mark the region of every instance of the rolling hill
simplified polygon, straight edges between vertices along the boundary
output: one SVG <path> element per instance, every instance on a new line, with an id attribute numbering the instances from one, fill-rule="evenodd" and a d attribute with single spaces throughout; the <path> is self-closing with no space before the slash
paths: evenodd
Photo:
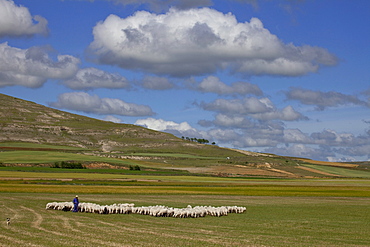
<path id="1" fill-rule="evenodd" d="M 323 162 L 292 157 L 288 157 L 224 148 L 213 145 L 201 144 L 176 137 L 171 134 L 152 130 L 134 125 L 109 122 L 78 115 L 54 109 L 28 101 L 1 94 L 0 95 L 0 162 L 7 166 L 25 164 L 50 166 L 55 162 L 77 160 L 84 163 L 88 167 L 110 167 L 127 169 L 133 165 L 146 169 L 175 170 L 196 173 L 221 176 L 258 176 L 295 178 L 300 177 L 370 177 L 368 170 L 369 164 L 365 163 L 348 164 Z"/>

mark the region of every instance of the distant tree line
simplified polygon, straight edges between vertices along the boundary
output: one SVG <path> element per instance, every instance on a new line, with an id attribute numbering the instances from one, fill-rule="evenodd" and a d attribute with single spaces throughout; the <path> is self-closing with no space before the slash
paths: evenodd
<path id="1" fill-rule="evenodd" d="M 55 162 L 53 166 L 50 167 L 54 168 L 58 168 L 73 169 L 86 169 L 86 167 L 85 167 L 79 162 L 70 162 L 63 161 L 59 162 Z"/>
<path id="2" fill-rule="evenodd" d="M 209 140 L 205 139 L 200 138 L 202 139 L 194 138 L 186 137 L 182 136 L 182 139 L 185 140 L 195 142 L 197 142 L 201 144 L 208 144 L 209 142 Z M 212 145 L 214 145 L 217 143 L 213 142 L 212 141 Z"/>

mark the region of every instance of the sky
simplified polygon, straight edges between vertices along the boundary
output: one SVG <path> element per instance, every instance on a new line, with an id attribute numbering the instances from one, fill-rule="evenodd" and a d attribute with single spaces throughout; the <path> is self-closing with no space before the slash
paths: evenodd
<path id="1" fill-rule="evenodd" d="M 119 0 L 0 0 L 0 93 L 31 101 L 50 107 L 103 120 L 138 125 L 184 137 L 207 139 L 219 146 L 327 161 L 370 161 L 370 1 L 364 0 Z"/>

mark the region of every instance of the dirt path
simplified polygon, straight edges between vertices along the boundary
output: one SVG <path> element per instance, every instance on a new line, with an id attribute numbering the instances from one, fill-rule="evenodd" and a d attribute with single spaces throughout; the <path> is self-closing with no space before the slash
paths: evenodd
<path id="1" fill-rule="evenodd" d="M 66 237 L 66 238 L 70 237 L 70 234 L 67 234 L 59 232 L 54 230 L 50 230 L 43 227 L 41 227 L 41 225 L 44 219 L 43 219 L 42 215 L 36 212 L 35 210 L 21 206 L 21 208 L 30 212 L 34 215 L 35 220 L 31 222 L 31 226 L 36 229 L 43 232 L 48 233 L 52 235 L 56 235 L 62 237 Z M 93 236 L 87 237 L 77 235 L 79 234 L 74 234 L 74 240 L 78 242 L 85 243 L 84 245 L 97 246 L 109 246 L 124 247 L 126 246 L 119 243 L 118 243 L 103 241 L 98 239 L 94 239 Z M 74 232 L 80 233 L 82 232 L 73 228 L 68 221 L 68 218 L 65 218 L 58 216 L 55 217 L 63 219 L 60 221 L 62 226 Z M 56 230 L 61 225 L 57 225 L 55 228 Z"/>
<path id="2" fill-rule="evenodd" d="M 333 177 L 331 176 L 337 177 L 341 177 L 338 175 L 329 173 L 321 171 L 315 169 L 302 166 L 298 166 L 296 167 L 307 171 L 308 171 L 319 174 L 323 174 L 322 175 Z"/>
<path id="3" fill-rule="evenodd" d="M 279 169 L 271 168 L 269 169 L 267 170 L 269 170 L 285 174 L 289 176 L 296 177 L 298 177 L 296 175 L 290 172 L 284 171 Z"/>
<path id="4" fill-rule="evenodd" d="M 31 226 L 40 230 L 45 230 L 39 226 L 41 225 L 41 224 L 43 220 L 42 216 L 39 214 L 34 210 L 23 206 L 20 206 L 22 209 L 30 211 L 34 216 L 35 214 L 35 218 L 37 218 L 32 222 Z"/>
<path id="5" fill-rule="evenodd" d="M 0 234 L 0 243 L 4 243 L 6 241 L 13 244 L 15 243 L 20 245 L 18 246 L 23 246 L 40 247 L 45 247 L 42 245 L 38 245 L 27 242 L 14 237 L 10 237 L 5 235 Z M 5 241 L 1 241 L 1 239 L 4 239 Z"/>
<path id="6" fill-rule="evenodd" d="M 236 151 L 242 153 L 246 155 L 253 156 L 259 156 L 272 157 L 273 155 L 266 154 L 262 153 L 253 152 L 249 151 L 236 149 L 231 149 L 230 147 L 230 150 Z"/>

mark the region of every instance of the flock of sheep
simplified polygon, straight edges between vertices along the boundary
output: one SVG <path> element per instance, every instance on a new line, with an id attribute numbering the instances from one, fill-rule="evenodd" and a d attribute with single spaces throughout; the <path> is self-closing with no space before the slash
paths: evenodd
<path id="1" fill-rule="evenodd" d="M 158 217 L 167 217 L 186 218 L 190 217 L 195 218 L 208 216 L 217 216 L 215 217 L 225 216 L 229 213 L 243 213 L 246 209 L 245 207 L 233 206 L 223 206 L 219 207 L 207 206 L 197 206 L 193 207 L 189 205 L 185 208 L 174 208 L 161 205 L 151 206 L 142 206 L 136 207 L 132 204 L 128 203 L 107 205 L 102 206 L 94 203 L 79 203 L 78 208 L 79 212 L 93 213 L 104 214 L 130 214 L 128 213 L 147 215 Z M 54 209 L 55 210 L 72 211 L 74 206 L 72 202 L 51 202 L 46 204 L 46 210 Z"/>

